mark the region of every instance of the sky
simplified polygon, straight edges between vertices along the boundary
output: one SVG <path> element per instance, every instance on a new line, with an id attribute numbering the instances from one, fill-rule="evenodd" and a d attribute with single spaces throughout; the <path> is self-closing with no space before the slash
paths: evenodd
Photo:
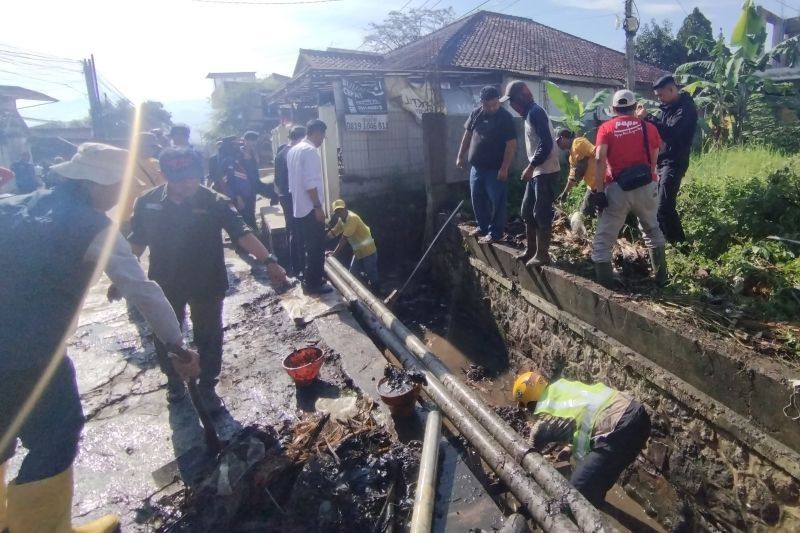
<path id="1" fill-rule="evenodd" d="M 24 116 L 59 119 L 85 117 L 86 100 L 79 60 L 94 54 L 103 93 L 121 94 L 132 101 L 158 100 L 178 108 L 202 105 L 212 91 L 212 81 L 205 79 L 207 72 L 256 71 L 260 76 L 275 72 L 291 76 L 299 48 L 358 48 L 370 23 L 382 21 L 390 11 L 418 7 L 453 7 L 458 17 L 476 8 L 525 17 L 621 51 L 624 47 L 624 33 L 614 25 L 623 10 L 624 0 L 321 0 L 201 0 L 24 0 L 12 2 L 0 40 L 0 84 L 20 85 L 50 94 L 64 102 L 21 111 Z M 743 0 L 637 0 L 641 21 L 669 19 L 676 30 L 686 15 L 697 5 L 711 21 L 716 33 L 720 28 L 729 36 Z M 800 0 L 764 0 L 759 3 L 777 13 L 800 16 Z M 53 62 L 39 56 L 64 58 Z"/>

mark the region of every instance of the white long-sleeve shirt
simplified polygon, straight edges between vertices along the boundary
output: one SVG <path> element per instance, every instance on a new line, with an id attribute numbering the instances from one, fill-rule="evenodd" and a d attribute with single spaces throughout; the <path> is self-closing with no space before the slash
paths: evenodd
<path id="1" fill-rule="evenodd" d="M 318 149 L 305 139 L 290 149 L 287 155 L 287 160 L 289 184 L 289 189 L 292 194 L 294 218 L 303 218 L 312 211 L 315 202 L 322 201 L 318 198 L 313 202 L 307 191 L 316 188 L 318 195 L 323 189 L 322 161 Z"/>
<path id="2" fill-rule="evenodd" d="M 148 279 L 137 258 L 132 252 L 130 245 L 119 232 L 109 228 L 99 233 L 92 242 L 83 257 L 87 262 L 96 263 L 100 260 L 104 244 L 110 232 L 114 231 L 112 247 L 104 271 L 114 285 L 125 299 L 136 307 L 150 325 L 156 336 L 165 344 L 181 345 L 183 340 L 180 326 L 173 310 L 161 288 L 157 283 Z"/>

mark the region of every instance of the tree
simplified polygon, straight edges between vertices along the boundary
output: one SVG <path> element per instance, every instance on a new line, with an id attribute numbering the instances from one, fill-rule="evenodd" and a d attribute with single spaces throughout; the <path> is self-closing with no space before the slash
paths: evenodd
<path id="1" fill-rule="evenodd" d="M 635 45 L 635 55 L 637 60 L 647 63 L 671 72 L 679 65 L 686 61 L 686 50 L 679 40 L 674 36 L 671 22 L 665 19 L 660 25 L 654 20 L 644 26 L 636 38 Z"/>
<path id="2" fill-rule="evenodd" d="M 687 51 L 687 61 L 697 61 L 710 59 L 709 53 L 690 52 L 688 43 L 689 39 L 702 40 L 712 44 L 715 40 L 711 23 L 697 7 L 691 12 L 684 20 L 676 36 L 678 41 Z"/>
<path id="3" fill-rule="evenodd" d="M 610 94 L 610 90 L 602 90 L 597 92 L 590 101 L 584 104 L 578 96 L 560 88 L 557 84 L 549 81 L 544 81 L 547 92 L 549 98 L 563 115 L 562 117 L 554 118 L 555 121 L 574 132 L 583 132 L 584 128 L 584 120 L 587 114 L 593 113 L 598 109 L 607 101 Z"/>
<path id="4" fill-rule="evenodd" d="M 742 138 L 743 127 L 747 120 L 749 104 L 753 95 L 768 92 L 773 94 L 788 93 L 794 89 L 789 85 L 774 82 L 761 75 L 774 58 L 783 56 L 791 67 L 797 63 L 800 52 L 800 37 L 796 36 L 784 41 L 769 51 L 765 53 L 766 27 L 764 19 L 758 14 L 753 0 L 746 0 L 739 19 L 732 33 L 731 44 L 737 48 L 733 52 L 726 46 L 724 37 L 721 33 L 711 50 L 703 39 L 689 38 L 688 43 L 693 51 L 709 53 L 711 60 L 688 62 L 677 68 L 676 73 L 686 85 L 685 90 L 694 96 L 697 105 L 704 113 L 715 144 L 720 145 L 728 142 L 739 143 Z"/>
<path id="5" fill-rule="evenodd" d="M 209 140 L 230 135 L 240 135 L 255 126 L 254 122 L 260 122 L 262 115 L 262 96 L 271 93 L 278 88 L 280 82 L 274 78 L 268 78 L 250 82 L 226 83 L 224 96 L 216 106 L 214 113 L 214 126 L 205 136 Z"/>
<path id="6" fill-rule="evenodd" d="M 385 53 L 415 41 L 424 36 L 450 23 L 455 18 L 455 13 L 452 7 L 438 9 L 425 9 L 415 8 L 408 11 L 390 11 L 388 16 L 382 23 L 369 23 L 369 33 L 364 39 L 363 46 L 374 52 Z"/>
<path id="7" fill-rule="evenodd" d="M 142 112 L 140 130 L 146 131 L 158 128 L 165 130 L 169 129 L 173 125 L 171 113 L 165 109 L 163 103 L 156 101 L 146 101 L 142 103 Z"/>

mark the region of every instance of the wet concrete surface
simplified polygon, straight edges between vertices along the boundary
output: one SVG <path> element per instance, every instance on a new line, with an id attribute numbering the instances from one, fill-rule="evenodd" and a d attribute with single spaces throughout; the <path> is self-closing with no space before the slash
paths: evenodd
<path id="1" fill-rule="evenodd" d="M 75 492 L 73 514 L 76 525 L 109 512 L 121 516 L 123 531 L 153 531 L 147 523 L 154 511 L 150 504 L 180 489 L 185 481 L 199 480 L 214 464 L 207 451 L 198 417 L 188 397 L 176 404 L 166 403 L 166 379 L 156 365 L 151 331 L 137 311 L 120 302 L 109 303 L 105 296 L 110 282 L 104 277 L 90 289 L 75 333 L 67 348 L 75 364 L 83 406 L 87 419 L 75 465 Z M 217 390 L 226 408 L 213 419 L 221 440 L 228 440 L 243 427 L 252 424 L 277 426 L 297 420 L 301 414 L 325 407 L 326 399 L 339 397 L 343 390 L 355 387 L 377 400 L 376 387 L 387 361 L 347 310 L 321 318 L 298 330 L 262 273 L 226 249 L 226 262 L 231 288 L 224 305 L 225 340 L 222 372 Z M 463 531 L 475 526 L 490 529 L 501 524 L 502 514 L 468 469 L 458 450 L 443 439 L 436 531 Z M 282 359 L 295 349 L 310 344 L 317 345 L 330 355 L 313 387 L 298 390 L 282 367 Z M 400 434 L 404 441 L 422 438 L 425 410 L 419 407 L 414 417 L 397 428 L 383 405 L 379 417 L 394 434 Z M 20 447 L 9 471 L 12 479 L 25 453 Z M 186 338 L 191 339 L 191 319 L 185 324 Z"/>
<path id="2" fill-rule="evenodd" d="M 87 419 L 75 468 L 76 485 L 73 513 L 77 523 L 111 511 L 122 516 L 123 531 L 146 531 L 146 527 L 136 523 L 138 511 L 146 500 L 171 481 L 171 473 L 179 470 L 184 479 L 194 479 L 210 466 L 197 416 L 188 398 L 169 406 L 166 401 L 166 380 L 156 365 L 150 331 L 135 310 L 131 311 L 124 302 L 108 303 L 105 296 L 109 281 L 104 276 L 90 291 L 68 351 L 75 363 L 82 400 Z M 224 306 L 225 341 L 223 367 L 217 390 L 227 408 L 215 418 L 215 425 L 221 439 L 226 439 L 248 424 L 277 425 L 283 420 L 295 420 L 299 411 L 312 411 L 319 396 L 337 396 L 348 382 L 337 363 L 323 365 L 317 386 L 299 392 L 281 366 L 282 359 L 295 348 L 320 342 L 320 336 L 314 324 L 298 330 L 281 307 L 263 272 L 252 273 L 249 265 L 230 253 L 225 261 L 232 287 Z M 21 447 L 11 466 L 12 477 L 24 454 Z M 165 467 L 178 456 L 177 468 Z M 191 322 L 187 321 L 189 339 L 191 335 Z"/>

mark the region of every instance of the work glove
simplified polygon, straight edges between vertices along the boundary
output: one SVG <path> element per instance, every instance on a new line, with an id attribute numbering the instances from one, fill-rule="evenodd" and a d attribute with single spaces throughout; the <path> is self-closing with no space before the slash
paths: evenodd
<path id="1" fill-rule="evenodd" d="M 604 209 L 609 205 L 607 197 L 605 192 L 598 192 L 592 191 L 589 196 L 589 203 L 590 209 L 600 212 Z"/>
<path id="2" fill-rule="evenodd" d="M 107 293 L 107 300 L 110 302 L 118 301 L 123 297 L 114 284 L 109 286 Z"/>
<path id="3" fill-rule="evenodd" d="M 168 349 L 170 351 L 169 356 L 175 369 L 184 381 L 192 381 L 200 376 L 199 354 L 182 346 L 169 346 Z"/>

